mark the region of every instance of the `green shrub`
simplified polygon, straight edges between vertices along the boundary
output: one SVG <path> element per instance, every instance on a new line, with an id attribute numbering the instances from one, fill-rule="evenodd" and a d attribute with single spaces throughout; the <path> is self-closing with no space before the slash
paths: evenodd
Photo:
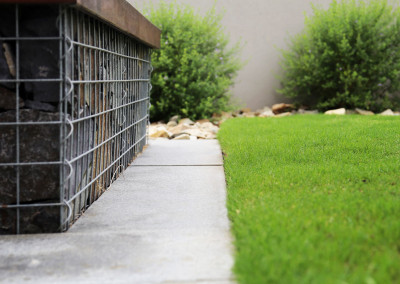
<path id="1" fill-rule="evenodd" d="M 350 0 L 339 2 L 334 0 L 326 11 L 313 5 L 313 15 L 306 18 L 304 31 L 290 40 L 290 46 L 288 50 L 282 50 L 281 66 L 284 72 L 281 78 L 282 88 L 277 91 L 289 97 L 294 98 L 295 102 L 322 110 L 339 107 L 353 108 L 357 107 L 376 111 L 380 111 L 386 108 L 395 108 L 399 106 L 400 76 L 400 9 L 389 4 L 387 0 L 356 1 Z"/>
<path id="2" fill-rule="evenodd" d="M 175 2 L 168 4 L 161 2 L 157 8 L 153 7 L 148 9 L 150 20 L 162 30 L 161 43 L 161 50 L 155 50 L 152 56 L 152 62 L 154 69 L 152 75 L 151 107 L 150 112 L 152 120 L 165 120 L 174 115 L 179 115 L 193 119 L 210 117 L 213 113 L 230 110 L 230 98 L 229 89 L 233 84 L 233 80 L 241 64 L 237 56 L 240 48 L 238 44 L 228 48 L 228 37 L 223 31 L 220 23 L 221 15 L 217 15 L 214 8 L 208 11 L 205 16 L 201 16 L 188 6 L 180 6 Z"/>

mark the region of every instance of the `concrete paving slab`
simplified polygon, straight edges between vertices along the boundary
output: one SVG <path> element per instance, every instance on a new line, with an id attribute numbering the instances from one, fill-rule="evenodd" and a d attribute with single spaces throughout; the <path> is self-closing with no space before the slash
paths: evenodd
<path id="1" fill-rule="evenodd" d="M 150 140 L 148 148 L 140 156 L 140 160 L 139 158 L 134 161 L 132 165 L 136 166 L 167 165 L 179 166 L 190 165 L 223 165 L 223 161 L 220 147 L 217 140 L 198 140 L 194 141 L 184 140 L 177 140 L 173 141 L 164 139 L 159 139 L 155 140 Z"/>
<path id="2" fill-rule="evenodd" d="M 218 228 L 228 231 L 230 225 L 227 217 L 227 212 L 225 204 L 225 182 L 223 168 L 210 166 L 166 167 L 156 166 L 152 167 L 129 167 L 119 179 L 115 181 L 110 189 L 84 213 L 83 217 L 68 231 L 72 233 L 97 231 L 99 227 L 103 231 L 128 230 L 132 229 L 155 230 L 205 229 Z"/>
<path id="3" fill-rule="evenodd" d="M 218 230 L 210 231 L 183 231 L 166 234 L 157 232 L 116 232 L 85 234 L 62 234 L 9 237 L 0 239 L 1 255 L 0 267 L 1 283 L 168 283 L 175 283 L 192 281 L 194 283 L 208 281 L 212 283 L 216 281 L 232 281 L 229 270 L 232 263 L 230 258 L 226 256 L 224 241 L 224 233 Z M 209 269 L 216 266 L 220 269 Z"/>
<path id="4" fill-rule="evenodd" d="M 152 143 L 145 153 L 135 161 L 139 164 L 141 159 L 145 159 L 144 164 L 155 161 L 162 165 L 136 165 L 128 168 L 101 198 L 91 206 L 68 232 L 63 234 L 53 234 L 10 236 L 0 236 L 0 283 L 179 283 L 197 284 L 204 283 L 221 284 L 234 283 L 231 268 L 233 264 L 231 238 L 225 203 L 226 196 L 223 166 L 207 166 L 205 162 L 223 160 L 217 143 L 195 143 L 191 146 L 177 141 L 165 141 L 171 144 L 161 143 Z M 181 166 L 182 159 L 176 158 L 183 153 L 195 153 L 193 163 L 186 160 L 187 164 L 201 163 L 199 166 Z M 161 152 L 160 148 L 169 149 L 170 156 L 179 166 L 166 165 L 162 162 L 168 160 L 167 154 L 157 161 L 157 154 Z M 218 157 L 201 159 L 200 155 L 202 146 L 213 150 Z"/>

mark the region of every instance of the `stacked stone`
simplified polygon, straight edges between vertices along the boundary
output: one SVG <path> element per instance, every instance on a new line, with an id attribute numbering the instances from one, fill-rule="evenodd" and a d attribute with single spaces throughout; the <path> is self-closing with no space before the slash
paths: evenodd
<path id="1" fill-rule="evenodd" d="M 17 205 L 17 194 L 20 204 L 24 205 L 60 202 L 60 165 L 28 165 L 34 162 L 55 162 L 60 161 L 60 125 L 56 124 L 28 125 L 18 125 L 19 141 L 19 161 L 17 161 L 16 154 L 17 129 L 16 122 L 52 122 L 60 120 L 60 114 L 57 110 L 60 102 L 60 82 L 33 82 L 28 79 L 39 79 L 43 80 L 60 78 L 59 55 L 59 40 L 19 40 L 19 66 L 16 66 L 16 41 L 0 41 L 0 80 L 12 80 L 18 77 L 21 81 L 18 85 L 18 91 L 19 97 L 17 99 L 17 83 L 11 82 L 0 82 L 0 123 L 8 122 L 12 124 L 0 125 L 0 163 L 26 163 L 18 166 L 0 166 L 0 224 L 0 234 L 11 234 L 16 233 L 17 221 L 17 209 L 5 208 L 9 205 Z M 19 17 L 19 37 L 58 37 L 57 17 L 59 13 L 58 6 L 33 6 L 20 6 Z M 20 208 L 19 216 L 20 233 L 30 233 L 53 232 L 60 230 L 60 207 L 52 207 L 42 206 L 38 207 Z M 0 37 L 15 37 L 16 20 L 15 15 L 15 5 L 2 5 L 0 12 Z M 19 118 L 15 117 L 19 108 Z M 16 193 L 19 186 L 19 194 Z"/>

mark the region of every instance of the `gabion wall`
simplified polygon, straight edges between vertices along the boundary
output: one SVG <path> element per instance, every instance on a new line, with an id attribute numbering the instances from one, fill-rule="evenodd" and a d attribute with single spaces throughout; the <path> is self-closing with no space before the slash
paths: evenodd
<path id="1" fill-rule="evenodd" d="M 0 10 L 0 118 L 0 234 L 40 233 L 65 231 L 110 185 L 129 164 L 138 152 L 142 151 L 146 141 L 146 126 L 149 120 L 150 62 L 150 48 L 111 26 L 71 6 L 63 5 L 28 5 L 2 4 Z"/>

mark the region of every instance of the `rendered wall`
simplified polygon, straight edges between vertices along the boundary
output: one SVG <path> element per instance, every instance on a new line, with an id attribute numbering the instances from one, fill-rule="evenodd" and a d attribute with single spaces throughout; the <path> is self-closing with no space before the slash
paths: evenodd
<path id="1" fill-rule="evenodd" d="M 276 93 L 275 89 L 279 87 L 279 83 L 275 76 L 280 73 L 278 49 L 286 46 L 285 42 L 289 34 L 297 34 L 304 26 L 304 11 L 308 14 L 312 11 L 311 3 L 328 7 L 331 0 L 250 0 L 246 1 L 240 0 L 219 0 L 216 2 L 217 12 L 225 12 L 222 23 L 229 34 L 232 42 L 242 39 L 246 44 L 242 52 L 242 58 L 248 62 L 240 72 L 233 90 L 234 97 L 238 98 L 248 107 L 255 109 L 275 103 L 285 101 L 283 97 Z M 216 0 L 175 0 L 179 3 L 186 3 L 203 11 L 207 10 L 214 4 Z M 129 0 L 141 13 L 148 0 Z M 161 0 L 152 0 L 153 3 L 157 3 Z"/>

